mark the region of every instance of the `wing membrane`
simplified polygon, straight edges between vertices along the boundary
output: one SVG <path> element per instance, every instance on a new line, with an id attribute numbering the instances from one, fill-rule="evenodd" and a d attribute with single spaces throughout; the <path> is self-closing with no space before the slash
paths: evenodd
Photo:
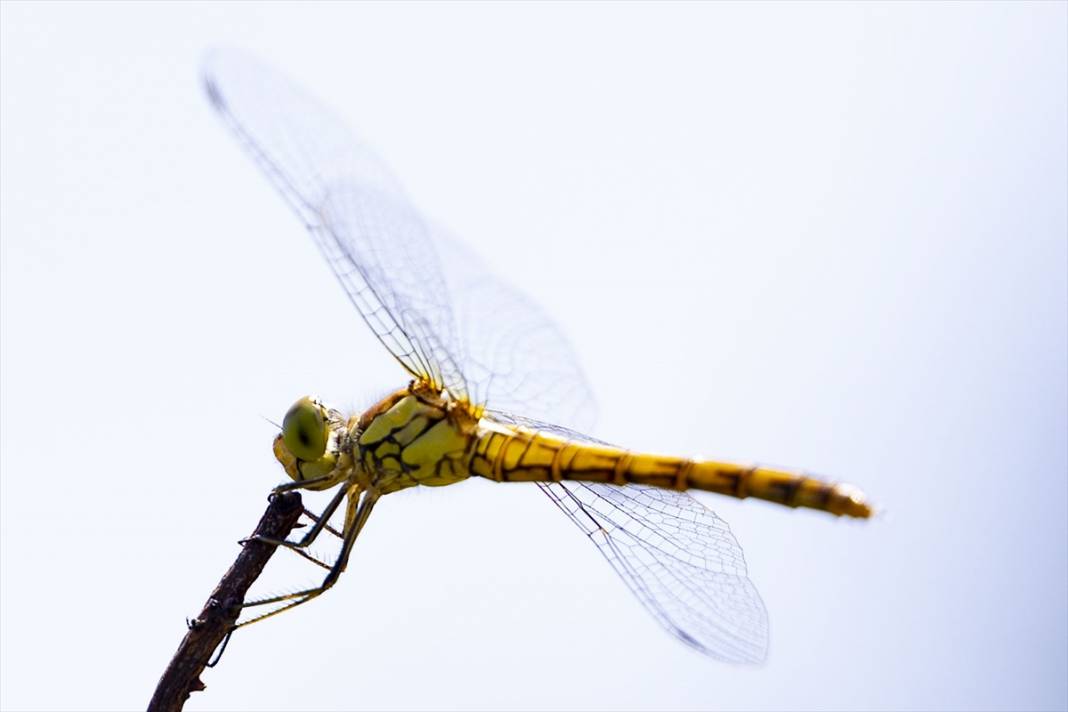
<path id="1" fill-rule="evenodd" d="M 590 427 L 595 417 L 595 399 L 570 343 L 551 318 L 532 300 L 517 289 L 497 278 L 476 255 L 452 238 L 440 232 L 437 237 L 457 325 L 460 361 L 474 401 L 487 404 L 498 412 L 521 413 L 523 418 L 549 420 L 580 428 Z"/>
<path id="2" fill-rule="evenodd" d="M 748 576 L 744 555 L 728 524 L 688 493 L 639 485 L 618 486 L 598 483 L 567 481 L 537 485 L 595 544 L 619 576 L 663 628 L 683 642 L 712 657 L 728 662 L 759 663 L 765 659 L 768 645 L 768 620 L 763 601 Z M 497 420 L 555 434 L 573 441 L 609 444 L 567 428 L 506 413 L 491 411 L 490 416 Z"/>
<path id="3" fill-rule="evenodd" d="M 636 485 L 621 487 L 600 483 L 562 482 L 538 484 L 545 493 L 583 530 L 650 613 L 669 633 L 701 652 L 726 662 L 759 663 L 766 658 L 768 631 L 766 609 L 753 583 L 748 579 L 742 551 L 726 523 L 687 493 Z"/>
<path id="4" fill-rule="evenodd" d="M 278 74 L 240 52 L 214 52 L 205 64 L 204 81 L 210 100 L 243 145 L 308 228 L 347 293 L 377 337 L 413 376 L 433 380 L 459 399 L 467 399 L 467 389 L 457 358 L 456 334 L 440 264 L 426 221 L 412 208 L 401 187 L 382 162 L 371 150 L 358 141 L 335 115 Z"/>

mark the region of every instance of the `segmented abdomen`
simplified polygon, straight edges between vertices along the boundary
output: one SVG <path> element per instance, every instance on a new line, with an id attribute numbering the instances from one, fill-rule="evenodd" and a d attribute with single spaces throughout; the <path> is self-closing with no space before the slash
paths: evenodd
<path id="1" fill-rule="evenodd" d="M 849 485 L 835 484 L 794 472 L 765 467 L 638 453 L 598 444 L 570 441 L 556 435 L 493 423 L 481 429 L 471 460 L 470 473 L 495 480 L 515 482 L 577 480 L 623 485 L 640 484 L 678 490 L 699 489 L 739 498 L 754 497 L 792 507 L 806 507 L 840 515 L 868 518 L 872 511 L 859 491 Z"/>

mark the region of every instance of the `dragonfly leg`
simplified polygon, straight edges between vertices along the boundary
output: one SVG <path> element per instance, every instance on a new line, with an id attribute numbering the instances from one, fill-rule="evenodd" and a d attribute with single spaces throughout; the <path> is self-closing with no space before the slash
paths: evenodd
<path id="1" fill-rule="evenodd" d="M 210 668 L 214 668 L 221 659 L 236 627 L 230 629 L 227 633 L 220 646 L 215 653 L 214 658 L 205 664 L 205 667 Z"/>
<path id="2" fill-rule="evenodd" d="M 272 490 L 272 495 L 289 491 L 306 488 L 321 484 L 337 479 L 336 475 L 330 474 L 320 476 L 305 480 L 297 480 L 289 482 L 285 482 L 275 486 Z"/>
<path id="3" fill-rule="evenodd" d="M 285 540 L 277 540 L 259 535 L 239 542 L 243 544 L 248 541 L 254 540 L 278 546 L 283 546 L 304 554 L 299 550 L 308 547 L 324 529 L 328 529 L 337 536 L 344 538 L 341 534 L 332 529 L 327 523 L 337 509 L 345 495 L 349 493 L 349 489 L 342 486 L 331 500 L 320 515 L 316 515 L 306 508 L 303 510 L 316 524 L 297 542 Z M 317 559 L 313 559 L 317 563 L 321 563 Z"/>
<path id="4" fill-rule="evenodd" d="M 289 542 L 283 542 L 282 544 L 285 548 L 302 557 L 322 568 L 329 570 L 332 568 L 332 564 L 328 563 L 305 551 L 303 549 L 297 548 Z"/>
<path id="5" fill-rule="evenodd" d="M 288 594 L 275 596 L 244 603 L 243 608 L 280 603 L 286 603 L 283 606 L 239 624 L 235 627 L 242 627 L 268 618 L 306 602 L 320 595 L 333 586 L 345 569 L 354 543 L 367 520 L 373 507 L 380 495 L 377 491 L 369 490 L 364 492 L 357 506 L 355 498 L 350 498 L 348 511 L 346 515 L 343 544 L 338 557 L 320 586 Z"/>
<path id="6" fill-rule="evenodd" d="M 329 570 L 332 568 L 332 564 L 327 563 L 298 547 L 299 543 L 278 540 L 263 536 L 255 536 L 249 538 L 240 540 L 238 543 L 242 545 L 252 541 L 257 541 L 282 547 L 293 552 L 323 568 Z"/>
<path id="7" fill-rule="evenodd" d="M 343 534 L 339 531 L 328 524 L 324 524 L 323 529 L 333 535 L 343 540 Z M 305 508 L 303 513 L 315 522 L 318 522 L 322 515 L 318 515 L 311 511 Z"/>
<path id="8" fill-rule="evenodd" d="M 342 486 L 320 514 L 316 515 L 306 508 L 304 508 L 304 513 L 315 522 L 314 526 L 306 533 L 296 545 L 302 548 L 308 547 L 325 528 L 340 538 L 344 539 L 343 535 L 329 526 L 328 522 L 339 506 L 342 500 L 350 490 Z"/>

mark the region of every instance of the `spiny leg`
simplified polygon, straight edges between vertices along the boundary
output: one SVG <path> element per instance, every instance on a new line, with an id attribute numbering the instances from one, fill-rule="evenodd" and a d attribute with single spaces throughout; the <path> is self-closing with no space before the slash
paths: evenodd
<path id="1" fill-rule="evenodd" d="M 272 491 L 273 494 L 299 489 L 309 488 L 321 484 L 337 479 L 337 475 L 327 474 L 310 479 L 304 480 L 297 480 L 290 482 L 286 482 L 275 486 Z"/>
<path id="2" fill-rule="evenodd" d="M 365 491 L 357 506 L 355 498 L 350 498 L 344 530 L 344 538 L 341 550 L 336 561 L 320 586 L 292 593 L 275 596 L 245 603 L 243 608 L 290 601 L 288 604 L 262 615 L 241 623 L 237 627 L 242 627 L 268 618 L 315 598 L 333 586 L 346 566 L 351 550 L 356 538 L 362 529 L 373 507 L 380 495 L 375 491 Z M 357 488 L 351 488 L 350 492 L 357 491 Z"/>
<path id="3" fill-rule="evenodd" d="M 362 529 L 371 510 L 379 495 L 375 493 L 365 492 L 357 507 L 355 498 L 350 498 L 344 530 L 345 536 L 341 550 L 330 571 L 320 586 L 313 588 L 245 603 L 244 607 L 258 606 L 291 601 L 290 603 L 270 612 L 239 624 L 239 627 L 250 624 L 285 611 L 320 595 L 334 585 L 345 567 L 356 537 Z M 348 491 L 359 492 L 355 487 Z"/>
<path id="4" fill-rule="evenodd" d="M 239 543 L 243 543 L 253 540 L 288 548 L 328 569 L 331 567 L 300 550 L 308 547 L 326 527 L 331 529 L 327 523 L 336 510 L 347 493 L 352 491 L 348 488 L 341 487 L 318 517 L 305 507 L 304 512 L 316 523 L 298 542 L 276 540 L 258 535 L 249 539 L 243 540 Z M 341 535 L 334 531 L 339 537 Z"/>
<path id="5" fill-rule="evenodd" d="M 315 522 L 314 526 L 301 538 L 300 542 L 294 545 L 304 548 L 310 545 L 324 529 L 330 530 L 334 534 L 343 539 L 343 535 L 338 532 L 328 525 L 328 521 L 332 517 L 348 491 L 348 488 L 342 487 L 323 510 L 321 514 L 316 515 L 305 507 L 303 512 Z"/>
<path id="6" fill-rule="evenodd" d="M 322 568 L 323 568 L 329 571 L 332 567 L 332 564 L 326 562 L 307 552 L 302 549 L 296 548 L 293 546 L 288 546 L 289 542 L 283 542 L 284 548 L 293 552 Z"/>
<path id="7" fill-rule="evenodd" d="M 323 529 L 331 534 L 332 534 L 340 539 L 344 539 L 343 534 L 328 524 L 324 524 Z M 322 515 L 318 515 L 305 507 L 303 513 L 315 522 L 319 522 Z"/>
<path id="8" fill-rule="evenodd" d="M 311 544 L 324 529 L 343 539 L 343 535 L 331 527 L 327 523 L 338 507 L 341 501 L 349 490 L 342 486 L 320 515 L 316 515 L 305 506 L 302 511 L 316 523 L 299 542 L 271 540 L 265 537 L 255 537 L 256 540 L 284 547 L 328 571 L 332 568 L 332 565 L 303 550 Z"/>

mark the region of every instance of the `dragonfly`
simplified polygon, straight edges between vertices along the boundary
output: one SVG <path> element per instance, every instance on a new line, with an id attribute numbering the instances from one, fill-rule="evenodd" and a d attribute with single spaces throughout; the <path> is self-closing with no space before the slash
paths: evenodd
<path id="1" fill-rule="evenodd" d="M 243 51 L 225 50 L 209 54 L 203 74 L 207 97 L 232 133 L 303 223 L 364 322 L 407 373 L 407 383 L 361 413 L 346 414 L 310 396 L 300 398 L 285 415 L 272 450 L 290 480 L 274 490 L 336 491 L 321 513 L 305 509 L 311 524 L 299 540 L 275 541 L 328 570 L 320 586 L 245 602 L 245 609 L 263 612 L 240 625 L 259 621 L 312 600 L 331 588 L 345 570 L 354 544 L 380 497 L 415 486 L 444 487 L 477 476 L 501 483 L 532 482 L 586 535 L 657 622 L 682 642 L 718 661 L 762 663 L 769 647 L 767 610 L 748 574 L 743 552 L 727 524 L 688 492 L 698 490 L 864 519 L 872 515 L 872 507 L 857 487 L 775 467 L 628 451 L 585 434 L 594 399 L 572 347 L 552 320 L 528 297 L 492 273 L 472 252 L 415 208 L 385 163 L 331 111 L 284 76 Z M 307 549 L 324 530 L 341 539 L 334 561 L 319 560 Z M 335 529 L 327 522 L 343 510 L 343 525 Z"/>

